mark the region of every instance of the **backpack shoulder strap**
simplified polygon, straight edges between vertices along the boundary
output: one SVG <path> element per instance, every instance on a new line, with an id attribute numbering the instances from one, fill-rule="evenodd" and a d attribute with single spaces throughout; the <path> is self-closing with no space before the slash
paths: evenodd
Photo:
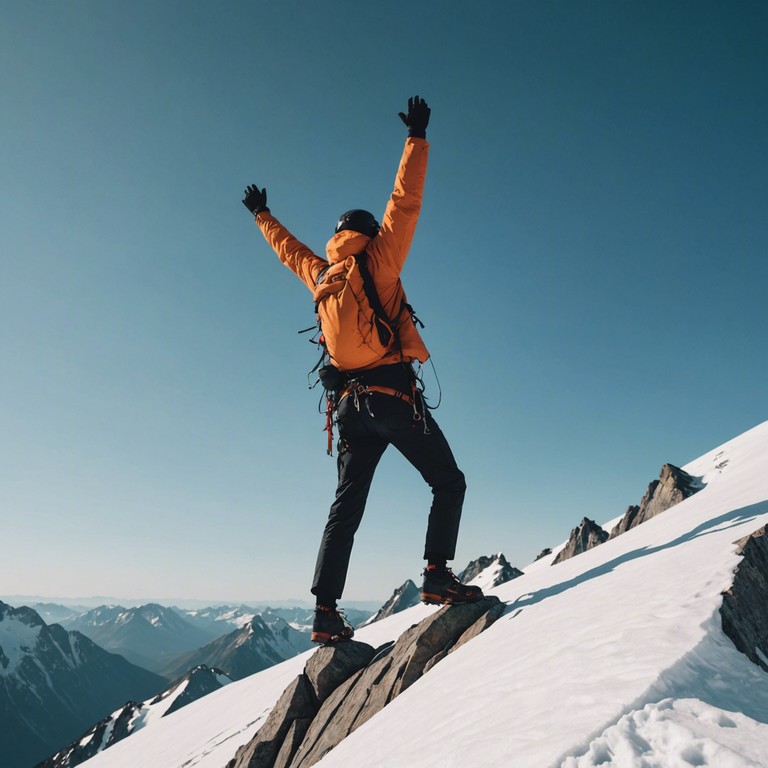
<path id="1" fill-rule="evenodd" d="M 365 251 L 355 257 L 362 280 L 364 291 L 375 316 L 377 329 L 382 346 L 388 346 L 390 340 L 393 332 L 394 332 L 397 341 L 397 334 L 396 329 L 388 317 L 382 305 L 371 274 L 367 266 L 368 255 Z"/>

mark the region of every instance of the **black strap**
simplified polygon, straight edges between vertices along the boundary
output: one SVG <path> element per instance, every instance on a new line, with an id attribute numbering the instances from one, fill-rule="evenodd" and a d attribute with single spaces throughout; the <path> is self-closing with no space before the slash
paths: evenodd
<path id="1" fill-rule="evenodd" d="M 382 305 L 371 274 L 367 266 L 368 253 L 364 252 L 355 256 L 362 279 L 364 292 L 374 313 L 376 326 L 381 345 L 387 348 L 394 332 L 396 343 L 399 349 L 400 345 L 397 324 L 392 322 L 388 317 Z"/>

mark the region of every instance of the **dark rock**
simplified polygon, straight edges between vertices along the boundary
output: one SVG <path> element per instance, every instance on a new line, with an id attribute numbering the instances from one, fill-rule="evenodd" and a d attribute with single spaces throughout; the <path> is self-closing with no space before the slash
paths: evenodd
<path id="1" fill-rule="evenodd" d="M 303 740 L 312 721 L 311 718 L 294 720 L 290 727 L 275 761 L 274 768 L 289 768 L 295 754 Z"/>
<path id="2" fill-rule="evenodd" d="M 552 554 L 552 549 L 550 548 L 544 548 L 536 557 L 534 561 L 534 562 L 539 560 L 547 556 Z"/>
<path id="3" fill-rule="evenodd" d="M 450 648 L 449 653 L 453 652 L 483 632 L 495 622 L 502 614 L 507 605 L 500 601 L 499 603 L 494 605 L 467 629 L 463 632 L 454 645 Z"/>
<path id="4" fill-rule="evenodd" d="M 735 571 L 732 586 L 723 593 L 723 600 L 720 610 L 723 630 L 738 649 L 753 662 L 768 672 L 768 538 L 765 526 L 750 535 L 738 541 L 738 554 L 742 555 L 743 559 Z"/>
<path id="5" fill-rule="evenodd" d="M 331 694 L 312 722 L 289 767 L 294 768 L 310 766 L 317 762 L 354 730 L 361 706 L 348 706 L 347 700 L 353 692 L 365 694 L 372 692 L 372 681 L 386 673 L 392 663 L 388 653 L 384 658 L 350 678 Z"/>
<path id="6" fill-rule="evenodd" d="M 341 643 L 331 646 L 319 648 L 310 658 L 306 665 L 304 672 L 312 687 L 317 700 L 321 703 L 340 685 L 356 672 L 366 666 L 373 658 L 375 651 L 370 645 L 355 641 Z"/>
<path id="7" fill-rule="evenodd" d="M 434 666 L 445 657 L 459 648 L 484 631 L 502 615 L 506 606 L 502 601 L 494 605 L 466 630 L 465 630 L 457 640 L 442 651 L 431 658 L 424 667 L 424 675 Z"/>
<path id="8" fill-rule="evenodd" d="M 447 652 L 474 637 L 500 615 L 505 605 L 495 597 L 487 597 L 476 603 L 443 608 L 409 629 L 395 642 L 375 650 L 368 645 L 354 641 L 321 648 L 310 658 L 303 673 L 285 691 L 270 713 L 265 723 L 248 744 L 240 748 L 226 768 L 307 768 L 317 762 L 347 736 L 379 711 L 422 676 L 433 658 L 444 656 Z"/>
<path id="9" fill-rule="evenodd" d="M 671 464 L 664 464 L 661 469 L 659 479 L 651 482 L 638 506 L 630 506 L 622 519 L 609 534 L 611 539 L 665 511 L 700 490 L 702 486 L 699 480 L 693 477 L 683 470 Z"/>
<path id="10" fill-rule="evenodd" d="M 334 691 L 321 707 L 293 761 L 289 768 L 307 768 L 317 762 L 347 736 L 372 717 L 422 676 L 429 661 L 455 644 L 456 640 L 490 610 L 496 610 L 501 604 L 497 597 L 487 597 L 476 603 L 443 608 L 409 629 L 393 645 L 377 654 L 371 664 Z"/>
<path id="11" fill-rule="evenodd" d="M 469 583 L 489 568 L 494 568 L 496 573 L 490 584 L 490 588 L 498 586 L 522 575 L 524 573 L 511 565 L 502 553 L 499 553 L 490 557 L 483 556 L 469 563 L 467 567 L 457 576 L 464 584 Z"/>
<path id="12" fill-rule="evenodd" d="M 301 674 L 285 690 L 271 711 L 266 721 L 250 742 L 237 750 L 235 758 L 228 763 L 227 768 L 263 768 L 274 766 L 281 749 L 294 721 L 314 718 L 318 708 L 318 703 L 307 675 Z"/>
<path id="13" fill-rule="evenodd" d="M 413 581 L 409 579 L 402 585 L 395 590 L 393 594 L 376 614 L 363 624 L 368 625 L 413 606 L 419 602 L 421 597 L 420 590 Z"/>
<path id="14" fill-rule="evenodd" d="M 565 546 L 553 560 L 552 565 L 557 564 L 571 558 L 603 543 L 608 539 L 608 533 L 593 521 L 585 517 L 581 522 L 578 527 L 572 530 L 568 541 Z"/>

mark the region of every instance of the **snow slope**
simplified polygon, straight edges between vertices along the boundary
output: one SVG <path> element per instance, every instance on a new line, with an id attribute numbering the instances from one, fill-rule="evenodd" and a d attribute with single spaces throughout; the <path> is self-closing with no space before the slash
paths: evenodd
<path id="1" fill-rule="evenodd" d="M 549 568 L 552 556 L 537 562 L 522 576 L 493 591 L 509 605 L 504 615 L 484 633 L 448 657 L 320 762 L 323 768 L 370 768 L 500 766 L 523 768 L 614 766 L 625 768 L 672 768 L 695 765 L 716 768 L 768 767 L 768 676 L 735 650 L 720 628 L 718 607 L 739 561 L 733 542 L 768 523 L 768 421 L 683 467 L 706 484 L 705 489 L 659 516 L 617 538 L 562 564 Z M 259 727 L 285 686 L 300 672 L 311 651 L 205 697 L 87 762 L 89 768 L 129 766 L 221 768 Z M 375 646 L 390 639 L 435 609 L 420 605 L 358 631 L 358 638 Z"/>

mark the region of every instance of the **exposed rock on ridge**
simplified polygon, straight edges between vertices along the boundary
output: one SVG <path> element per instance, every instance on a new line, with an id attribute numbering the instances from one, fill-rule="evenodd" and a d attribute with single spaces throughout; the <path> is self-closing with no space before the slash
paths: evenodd
<path id="1" fill-rule="evenodd" d="M 699 481 L 680 468 L 668 463 L 661 467 L 659 479 L 651 482 L 638 506 L 630 506 L 622 519 L 610 533 L 610 538 L 614 538 L 630 529 L 635 527 L 677 504 L 692 495 L 701 488 Z"/>
<path id="2" fill-rule="evenodd" d="M 744 557 L 735 571 L 732 585 L 723 595 L 723 602 L 720 610 L 723 630 L 738 649 L 753 662 L 768 672 L 768 541 L 767 528 L 764 526 L 749 536 L 739 540 L 737 553 Z"/>
<path id="3" fill-rule="evenodd" d="M 578 527 L 572 530 L 568 542 L 553 560 L 552 565 L 562 562 L 603 543 L 609 536 L 607 532 L 600 526 L 593 521 L 584 517 Z"/>
<path id="4" fill-rule="evenodd" d="M 503 553 L 499 553 L 489 557 L 483 556 L 469 563 L 467 567 L 458 576 L 459 580 L 466 584 L 471 583 L 481 575 L 488 576 L 487 581 L 484 577 L 482 589 L 491 589 L 523 575 L 522 571 L 514 567 L 508 562 Z"/>
<path id="5" fill-rule="evenodd" d="M 362 626 L 368 625 L 413 606 L 419 602 L 420 598 L 420 591 L 412 580 L 408 579 L 404 584 L 397 588 L 387 602 L 380 608 L 378 612 L 369 619 L 364 622 Z"/>
<path id="6" fill-rule="evenodd" d="M 320 649 L 311 657 L 304 671 L 284 692 L 262 727 L 248 744 L 241 747 L 226 768 L 308 768 L 316 763 L 347 736 L 372 717 L 448 654 L 487 628 L 503 611 L 504 605 L 495 597 L 487 597 L 475 603 L 443 608 L 403 633 L 397 641 L 386 645 L 376 651 L 368 645 L 354 641 Z"/>
<path id="7" fill-rule="evenodd" d="M 568 542 L 552 561 L 554 565 L 592 548 L 629 530 L 674 506 L 695 493 L 703 487 L 699 479 L 692 476 L 680 468 L 668 463 L 661 467 L 659 479 L 650 483 L 639 505 L 630 506 L 621 520 L 609 534 L 593 521 L 585 517 L 577 528 L 572 531 Z M 548 551 L 544 550 L 536 559 L 543 557 Z"/>

